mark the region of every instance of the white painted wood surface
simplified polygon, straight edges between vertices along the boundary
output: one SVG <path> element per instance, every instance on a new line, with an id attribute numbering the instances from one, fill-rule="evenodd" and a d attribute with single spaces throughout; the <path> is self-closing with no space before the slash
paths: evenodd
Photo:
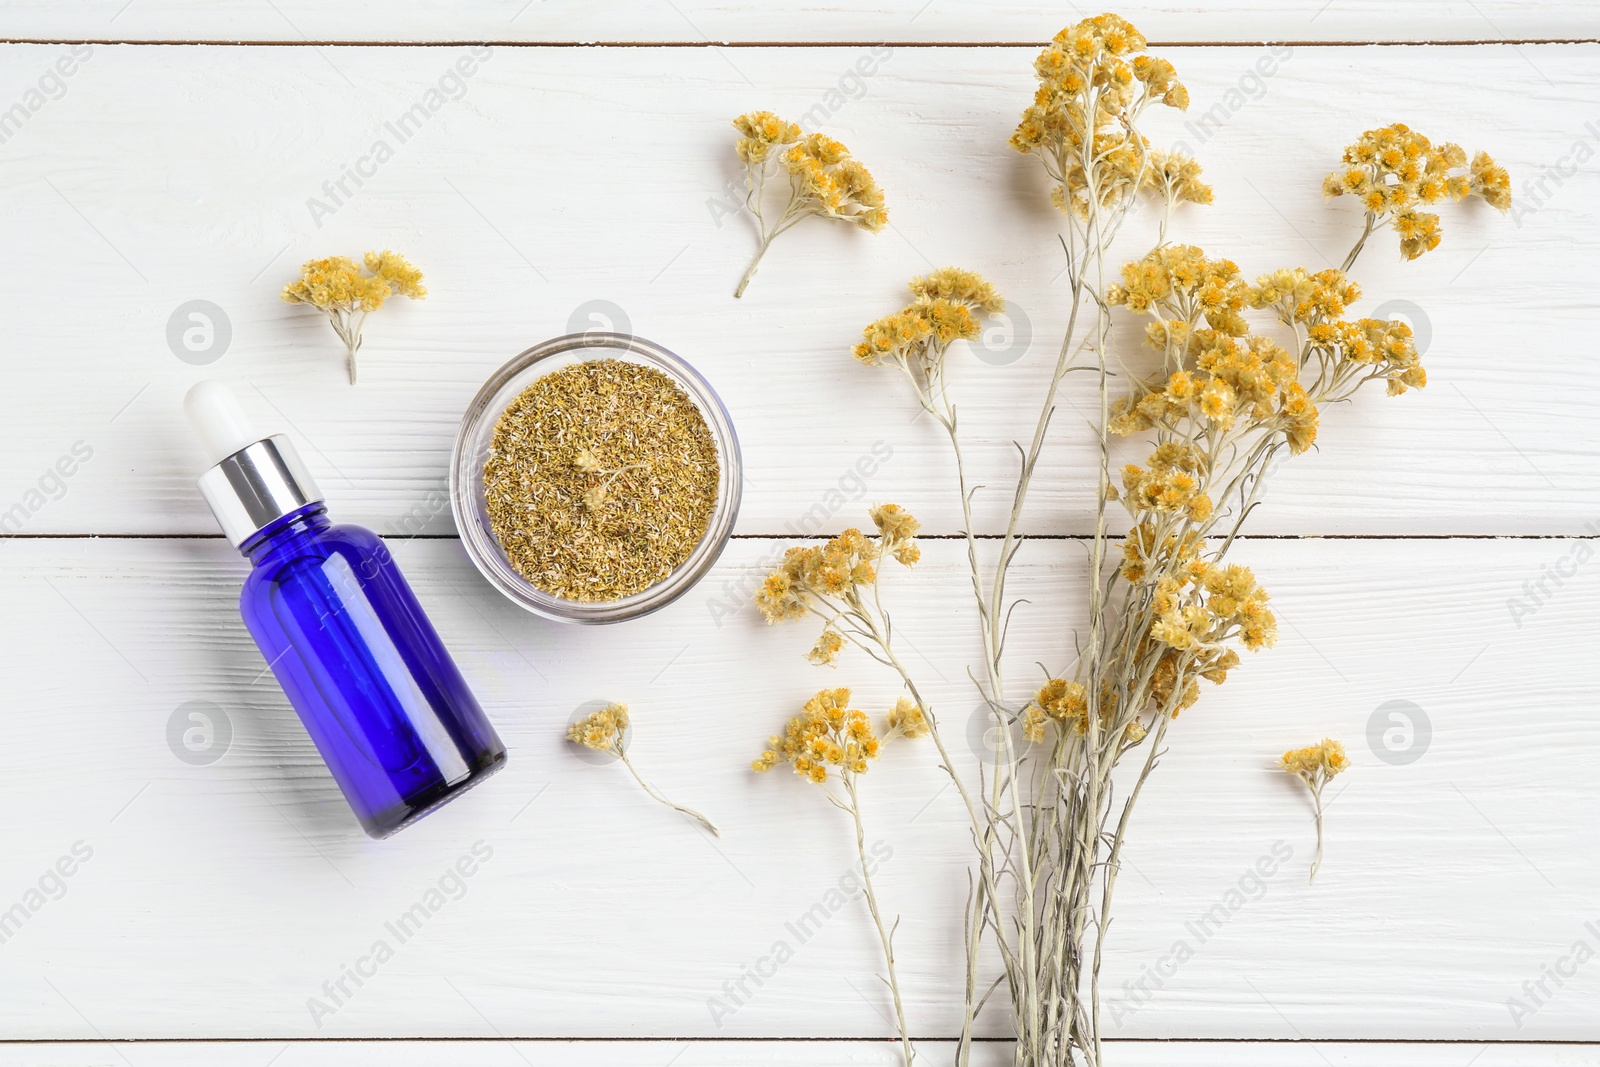
<path id="1" fill-rule="evenodd" d="M 832 672 L 805 664 L 809 627 L 766 627 L 751 608 L 725 619 L 698 596 L 623 629 L 557 627 L 493 598 L 452 539 L 396 543 L 396 554 L 512 749 L 511 766 L 491 784 L 386 844 L 362 838 L 247 638 L 230 602 L 243 564 L 217 539 L 16 539 L 0 543 L 0 595 L 8 605 L 0 646 L 22 653 L 12 670 L 4 798 L 14 810 L 1 882 L 14 898 L 80 838 L 95 850 L 68 886 L 4 945 L 0 1031 L 12 1037 L 610 1036 L 859 1037 L 886 1033 L 863 915 L 844 909 L 804 945 L 788 928 L 852 868 L 840 816 L 797 778 L 748 774 L 744 763 L 801 699 L 821 684 L 853 684 L 868 708 L 893 700 L 887 678 L 857 659 Z M 1118 1037 L 1593 1039 L 1600 963 L 1589 966 L 1518 1029 L 1504 1003 L 1597 924 L 1593 750 L 1600 724 L 1588 710 L 1600 678 L 1590 634 L 1600 569 L 1590 562 L 1518 627 L 1505 598 L 1575 547 L 1571 540 L 1263 540 L 1238 546 L 1276 596 L 1285 639 L 1181 719 L 1172 753 L 1144 796 L 1106 973 L 1111 992 L 1159 961 L 1280 840 L 1295 854 L 1155 996 L 1113 1030 Z M 929 752 L 908 744 L 871 773 L 868 834 L 892 848 L 879 891 L 901 918 L 903 973 L 916 1032 L 947 1037 L 957 1023 L 957 910 L 965 888 L 963 819 Z M 891 578 L 902 631 L 952 733 L 981 723 L 960 668 L 975 651 L 969 634 L 944 625 L 966 598 L 958 543 L 937 540 L 916 573 Z M 572 711 L 593 698 L 629 700 L 636 712 L 635 758 L 663 790 L 714 815 L 727 835 L 716 843 L 641 797 L 619 769 L 579 760 L 559 736 Z M 1020 608 L 1012 638 L 1016 677 L 1071 658 L 1056 605 L 1074 589 L 1083 554 L 1074 542 L 1045 542 L 1029 552 L 1017 578 L 1037 606 Z M 386 927 L 480 839 L 494 858 L 346 1004 L 315 1026 L 308 1001 L 386 936 Z M 1323 734 L 1348 740 L 1357 763 L 1329 808 L 1329 860 L 1313 889 L 1304 883 L 1312 823 L 1304 796 L 1270 761 L 1279 751 Z M 1428 749 L 1407 767 L 1382 763 L 1364 740 L 1374 711 L 1393 699 L 1421 706 L 1433 726 Z M 232 725 L 231 748 L 211 766 L 186 766 L 168 749 L 168 722 L 191 700 L 215 703 Z M 796 955 L 731 1014 L 709 1003 L 784 939 Z M 706 590 L 749 589 L 773 543 L 741 538 Z"/>
<path id="2" fill-rule="evenodd" d="M 26 533 L 212 533 L 215 525 L 191 486 L 200 455 L 174 412 L 197 371 L 168 350 L 168 320 L 191 299 L 219 304 L 232 324 L 231 347 L 204 372 L 242 381 L 266 417 L 299 435 L 341 512 L 381 530 L 451 531 L 440 493 L 458 414 L 491 370 L 520 349 L 568 329 L 625 324 L 696 362 L 728 401 L 743 436 L 751 479 L 739 531 L 782 534 L 838 487 L 876 440 L 896 455 L 867 493 L 892 493 L 938 531 L 958 529 L 946 445 L 889 372 L 861 369 L 847 354 L 863 325 L 900 305 L 909 276 L 951 261 L 984 270 L 1031 325 L 1032 344 L 1020 353 L 997 331 L 992 362 L 959 355 L 963 413 L 978 483 L 1004 487 L 1033 414 L 1017 406 L 1048 369 L 1065 317 L 1056 230 L 1037 165 L 1004 145 L 1031 88 L 1031 49 L 897 49 L 828 123 L 877 173 L 890 195 L 891 230 L 875 236 L 815 222 L 784 235 L 742 302 L 728 296 L 754 247 L 749 223 L 727 207 L 736 173 L 728 117 L 759 104 L 802 115 L 868 52 L 861 48 L 741 51 L 734 61 L 760 85 L 754 91 L 716 54 L 680 49 L 497 49 L 424 129 L 402 145 L 386 126 L 451 69 L 466 49 L 95 48 L 67 87 L 1 148 L 0 209 L 13 262 L 7 347 L 15 384 L 0 397 L 9 455 L 1 511 L 80 439 L 96 451 L 64 495 L 28 518 Z M 1372 309 L 1426 319 L 1431 387 L 1392 401 L 1375 395 L 1326 414 L 1319 452 L 1288 463 L 1254 530 L 1289 533 L 1577 533 L 1600 516 L 1600 394 L 1590 342 L 1599 190 L 1592 166 L 1532 192 L 1543 204 L 1514 221 L 1476 203 L 1445 211 L 1443 246 L 1415 264 L 1400 263 L 1391 237 L 1377 238 L 1357 267 Z M 1263 91 L 1195 145 L 1218 189 L 1216 206 L 1182 212 L 1175 233 L 1236 258 L 1249 277 L 1281 265 L 1338 263 L 1359 231 L 1354 208 L 1321 198 L 1319 180 L 1358 131 L 1403 116 L 1419 128 L 1492 150 L 1524 184 L 1594 140 L 1579 102 L 1600 94 L 1600 46 L 1293 49 Z M 336 340 L 321 317 L 275 298 L 304 258 L 371 247 L 401 247 L 428 271 L 428 301 L 386 307 L 368 327 L 360 389 L 347 387 Z M 1054 428 L 1059 445 L 1036 486 L 1035 530 L 1091 530 L 1086 378 L 1077 376 Z M 1269 51 L 1249 47 L 1176 50 L 1199 114 L 1221 107 Z M 395 156 L 319 226 L 307 203 L 384 139 Z M 5 48 L 0 100 L 17 97 L 66 50 L 58 45 Z M 982 528 L 1000 529 L 1007 494 L 999 488 L 978 499 Z M 1156 119 L 1173 138 L 1200 141 L 1177 112 Z M 1124 242 L 1130 259 L 1147 249 L 1153 222 Z M 64 279 L 84 297 L 62 305 Z"/>
<path id="3" fill-rule="evenodd" d="M 0 247 L 6 251 L 6 388 L 0 392 L 0 512 L 24 501 L 26 518 L 0 545 L 0 648 L 8 694 L 0 796 L 13 813 L 0 854 L 0 913 L 81 840 L 94 854 L 0 946 L 0 1063 L 211 1062 L 879 1063 L 893 1059 L 865 916 L 851 903 L 731 1015 L 711 1007 L 851 866 L 842 826 L 800 782 L 743 770 L 762 738 L 816 686 L 845 683 L 884 705 L 888 680 L 855 662 L 830 675 L 803 663 L 808 629 L 764 627 L 746 601 L 783 534 L 841 529 L 874 500 L 900 499 L 940 535 L 958 531 L 943 448 L 887 374 L 858 368 L 845 353 L 862 324 L 895 306 L 905 277 L 946 261 L 984 269 L 1029 317 L 1033 344 L 960 357 L 965 420 L 983 481 L 1005 485 L 1019 414 L 1062 325 L 1054 231 L 1034 168 L 1003 145 L 1029 90 L 1032 48 L 976 45 L 1049 36 L 1071 14 L 1019 6 L 857 4 L 797 13 L 752 5 L 442 5 L 249 8 L 118 0 L 98 6 L 0 6 L 7 38 L 91 39 L 946 41 L 964 47 L 893 47 L 854 97 L 828 97 L 869 48 L 496 48 L 441 110 L 319 227 L 307 209 L 467 48 L 96 46 L 0 147 Z M 1343 142 L 1396 117 L 1504 160 L 1531 214 L 1446 209 L 1444 246 L 1407 266 L 1381 238 L 1358 269 L 1373 308 L 1427 320 L 1429 389 L 1325 413 L 1321 452 L 1284 464 L 1251 532 L 1238 550 L 1275 592 L 1285 638 L 1181 720 L 1173 753 L 1145 797 L 1106 971 L 1113 992 L 1151 966 L 1280 839 L 1295 857 L 1139 1010 L 1119 1018 L 1113 1064 L 1597 1064 L 1600 962 L 1553 983 L 1580 939 L 1600 951 L 1594 549 L 1600 510 L 1594 317 L 1598 44 L 1294 48 L 1257 84 L 1263 46 L 1171 48 L 1196 105 L 1165 125 L 1205 161 L 1219 203 L 1183 214 L 1176 231 L 1257 271 L 1342 259 L 1355 219 L 1316 188 Z M 706 585 L 660 616 L 608 630 L 562 629 L 519 613 L 477 578 L 454 540 L 441 493 L 454 421 L 485 375 L 518 349 L 569 329 L 618 324 L 687 355 L 724 394 L 742 434 L 750 484 L 736 542 Z M 361 837 L 233 611 L 242 564 L 218 538 L 191 485 L 200 458 L 176 412 L 183 390 L 206 374 L 237 381 L 265 417 L 300 437 L 339 517 L 403 536 L 395 551 L 513 749 L 497 781 L 385 845 Z M 907 747 L 871 775 L 869 832 L 893 849 L 881 890 L 898 913 L 913 1029 L 932 1040 L 953 1034 L 965 837 L 928 753 Z M 760 105 L 803 116 L 849 143 L 888 188 L 893 229 L 877 237 L 804 226 L 775 248 L 743 303 L 726 296 L 752 248 L 747 222 L 727 213 L 731 114 Z M 1335 3 L 1127 10 L 1155 40 L 1425 40 L 1594 36 L 1594 5 L 1438 2 L 1406 7 Z M 345 386 L 330 330 L 274 295 L 304 257 L 388 245 L 428 271 L 429 301 L 386 308 L 370 325 L 360 388 Z M 966 598 L 955 544 L 933 540 L 916 575 L 894 577 L 894 596 L 947 722 L 968 722 L 970 634 L 947 628 Z M 589 766 L 558 740 L 574 708 L 598 697 L 634 703 L 640 762 L 665 790 L 716 815 L 729 833 L 715 844 L 646 802 L 614 767 Z M 1271 756 L 1326 733 L 1349 741 L 1358 765 L 1330 811 L 1330 856 L 1314 890 L 1303 885 L 1310 811 Z M 494 856 L 320 1028 L 307 1005 L 479 840 Z M 1026 528 L 1043 536 L 1085 532 L 1091 456 L 1068 406 Z M 209 368 L 181 363 L 166 342 L 169 316 L 196 298 L 224 308 L 233 340 Z M 1367 746 L 1368 720 L 1395 699 L 1423 708 L 1433 733 L 1422 759 L 1392 767 Z M 1040 539 L 1021 570 L 1037 604 L 1076 603 L 1083 562 L 1077 542 Z M 193 767 L 169 748 L 168 725 L 191 700 L 216 705 L 233 733 L 220 761 Z M 0 45 L 0 112 L 26 96 L 71 45 Z M 1018 614 L 1015 669 L 1070 659 L 1060 610 Z M 1517 1027 L 1506 1002 L 1542 979 L 1550 996 Z M 874 446 L 893 453 L 869 479 L 851 473 Z M 997 526 L 999 492 L 979 501 L 983 529 Z M 70 478 L 45 473 L 82 441 Z M 1203 138 L 1183 124 L 1221 107 Z"/>
<path id="4" fill-rule="evenodd" d="M 269 1061 L 276 1067 L 436 1067 L 441 1063 L 469 1062 L 484 1067 L 525 1067 L 529 1064 L 558 1063 L 581 1067 L 746 1067 L 755 1063 L 789 1067 L 892 1067 L 900 1061 L 897 1047 L 886 1042 L 836 1041 L 652 1041 L 521 1041 L 247 1042 L 179 1042 L 0 1045 L 0 1066 L 33 1067 L 42 1062 L 70 1067 L 80 1064 L 181 1067 L 259 1067 Z M 1348 1067 L 1375 1063 L 1407 1067 L 1595 1067 L 1600 1057 L 1592 1048 L 1555 1044 L 1461 1044 L 1166 1042 L 1111 1041 L 1106 1046 L 1106 1062 L 1113 1067 Z M 980 1046 L 973 1060 L 982 1067 L 1011 1063 L 1009 1049 L 996 1044 Z M 925 1042 L 918 1049 L 935 1063 L 948 1061 L 953 1042 Z"/>
<path id="5" fill-rule="evenodd" d="M 1003 0 L 803 0 L 779 5 L 717 0 L 633 0 L 625 5 L 600 5 L 578 0 L 483 0 L 468 4 L 423 0 L 357 0 L 333 5 L 304 0 L 275 0 L 266 4 L 196 0 L 91 0 L 65 8 L 48 0 L 9 0 L 1 7 L 7 37 L 41 39 L 343 41 L 438 41 L 823 42 L 846 41 L 968 42 L 1027 42 L 1049 39 L 1064 23 L 1106 8 Z M 1210 5 L 1132 0 L 1115 8 L 1158 41 L 1434 41 L 1594 38 L 1598 5 L 1592 0 L 1437 0 L 1400 4 L 1377 0 L 1232 0 Z"/>

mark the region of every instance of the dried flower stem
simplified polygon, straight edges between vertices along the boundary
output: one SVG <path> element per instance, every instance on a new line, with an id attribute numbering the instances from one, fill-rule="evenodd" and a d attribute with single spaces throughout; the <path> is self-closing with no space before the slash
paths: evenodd
<path id="1" fill-rule="evenodd" d="M 626 704 L 610 703 L 599 710 L 572 724 L 566 735 L 568 741 L 612 756 L 622 763 L 647 796 L 695 821 L 714 836 L 721 837 L 720 830 L 706 816 L 695 810 L 672 802 L 647 783 L 633 765 L 626 752 L 626 736 L 630 723 L 630 714 Z"/>
<path id="2" fill-rule="evenodd" d="M 855 774 L 843 774 L 843 782 L 849 804 L 842 804 L 834 797 L 834 803 L 848 811 L 853 820 L 857 853 L 863 875 L 863 893 L 881 945 L 887 972 L 886 984 L 891 992 L 906 1067 L 911 1067 L 915 1059 L 896 969 L 893 947 L 893 936 L 898 924 L 898 917 L 892 926 L 886 927 L 880 909 L 866 853 L 864 828 L 860 807 Z"/>
<path id="3" fill-rule="evenodd" d="M 714 836 L 720 838 L 722 832 L 707 816 L 693 809 L 674 803 L 660 793 L 644 780 L 632 763 L 620 743 L 613 751 L 647 795 L 656 801 L 678 812 L 696 822 Z"/>
<path id="4" fill-rule="evenodd" d="M 363 311 L 351 312 L 341 309 L 327 309 L 326 313 L 334 330 L 347 349 L 347 366 L 350 385 L 357 384 L 357 355 L 362 343 L 361 329 L 367 313 Z"/>
<path id="5" fill-rule="evenodd" d="M 791 181 L 791 196 L 780 218 L 769 228 L 764 215 L 764 200 L 766 193 L 767 172 L 763 167 L 752 168 L 745 205 L 754 215 L 760 237 L 759 247 L 733 294 L 735 298 L 740 298 L 758 270 L 762 260 L 775 238 L 798 223 L 805 214 L 801 209 L 802 203 Z"/>
<path id="6" fill-rule="evenodd" d="M 755 217 L 761 244 L 733 295 L 740 298 L 774 239 L 804 218 L 815 216 L 857 225 L 878 233 L 888 222 L 883 193 L 865 167 L 852 158 L 843 144 L 822 134 L 803 135 L 799 125 L 787 122 L 767 110 L 740 115 L 732 123 L 741 136 L 734 147 L 745 168 L 746 193 L 745 206 Z M 780 217 L 769 228 L 764 211 L 768 178 L 780 170 L 787 172 L 789 183 L 788 198 Z"/>
<path id="7" fill-rule="evenodd" d="M 323 312 L 346 348 L 349 380 L 353 386 L 357 380 L 357 355 L 362 343 L 362 328 L 369 313 L 378 309 L 392 296 L 398 294 L 413 299 L 422 299 L 427 295 L 421 272 L 398 254 L 386 250 L 382 252 L 367 252 L 361 265 L 346 257 L 332 257 L 305 262 L 300 278 L 284 287 L 280 295 L 285 302 L 307 304 Z"/>
<path id="8" fill-rule="evenodd" d="M 1316 851 L 1310 868 L 1308 882 L 1313 882 L 1322 862 L 1324 853 L 1324 813 L 1322 797 L 1323 789 L 1330 780 L 1351 766 L 1341 742 L 1326 738 L 1318 743 L 1284 753 L 1278 762 L 1279 767 L 1300 779 L 1307 787 L 1312 797 L 1316 832 Z"/>
<path id="9" fill-rule="evenodd" d="M 1314 804 L 1314 817 L 1316 836 L 1316 841 L 1314 858 L 1309 870 L 1308 883 L 1312 883 L 1322 863 L 1324 855 L 1324 826 L 1322 796 L 1322 789 L 1318 787 L 1311 790 Z"/>
<path id="10" fill-rule="evenodd" d="M 1410 330 L 1404 323 L 1343 317 L 1360 292 L 1340 271 L 1282 270 L 1247 285 L 1235 264 L 1166 238 L 1173 205 L 1212 199 L 1192 159 L 1152 148 L 1136 124 L 1153 102 L 1183 108 L 1189 98 L 1169 62 L 1146 55 L 1144 37 L 1117 16 L 1101 15 L 1063 31 L 1035 62 L 1040 88 L 1011 141 L 1014 148 L 1038 156 L 1053 182 L 1052 201 L 1067 215 L 1069 321 L 1027 448 L 1018 443 L 1019 467 L 999 556 L 985 567 L 978 549 L 956 405 L 946 389 L 945 354 L 952 341 L 977 337 L 976 313 L 998 311 L 1003 303 L 983 279 L 951 267 L 912 281 L 915 303 L 868 326 L 853 354 L 866 365 L 892 364 L 906 375 L 919 404 L 945 429 L 955 460 L 984 665 L 972 678 L 994 720 L 993 757 L 970 790 L 928 718 L 936 747 L 968 810 L 977 857 L 966 925 L 965 1017 L 955 1062 L 969 1064 L 974 1020 L 989 998 L 978 995 L 977 960 L 984 937 L 992 938 L 1010 1000 L 1017 1067 L 1102 1067 L 1099 972 L 1132 814 L 1148 778 L 1163 758 L 1171 720 L 1199 700 L 1201 680 L 1219 685 L 1241 661 L 1234 645 L 1259 651 L 1277 640 L 1268 596 L 1247 567 L 1223 562 L 1257 501 L 1269 465 L 1280 452 L 1302 453 L 1316 441 L 1319 405 L 1346 400 L 1363 385 L 1383 380 L 1392 396 L 1426 382 Z M 1020 601 L 1007 599 L 1007 573 L 1023 541 L 1021 520 L 1062 383 L 1076 369 L 1095 373 L 1098 407 L 1095 523 L 1088 556 L 1088 625 L 1070 676 L 1048 679 L 1022 708 L 1007 691 L 1004 660 L 1008 620 Z M 1369 132 L 1346 152 L 1347 170 L 1329 177 L 1330 195 L 1357 194 L 1368 208 L 1364 231 L 1345 263 L 1350 266 L 1378 227 L 1392 224 L 1409 259 L 1438 244 L 1437 217 L 1413 211 L 1414 204 L 1475 194 L 1504 209 L 1510 179 L 1481 152 L 1464 176 L 1465 154 L 1396 126 Z M 812 660 L 830 664 L 845 641 L 892 668 L 924 709 L 917 683 L 898 658 L 875 571 L 856 578 L 852 556 L 815 571 L 785 562 L 756 598 L 770 622 L 812 615 L 827 627 Z M 1163 201 L 1158 243 L 1145 257 L 1121 267 L 1122 284 L 1108 284 L 1107 255 L 1141 190 Z M 1114 305 L 1150 317 L 1146 343 L 1160 355 L 1154 372 L 1132 370 L 1113 347 L 1109 316 Z M 1123 468 L 1120 491 L 1111 479 L 1111 435 L 1151 434 L 1151 458 Z M 1245 320 L 1245 306 L 1271 311 L 1294 338 L 1292 352 Z M 1111 501 L 1120 501 L 1132 520 L 1117 566 L 1111 566 Z M 1114 779 L 1123 756 L 1145 744 L 1142 764 Z"/>

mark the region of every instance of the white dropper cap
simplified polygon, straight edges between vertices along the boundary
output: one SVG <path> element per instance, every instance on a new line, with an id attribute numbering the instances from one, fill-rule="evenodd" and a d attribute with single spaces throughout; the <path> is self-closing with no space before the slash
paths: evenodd
<path id="1" fill-rule="evenodd" d="M 207 455 L 208 462 L 213 464 L 268 436 L 257 431 L 249 415 L 234 392 L 221 382 L 206 379 L 190 389 L 183 402 L 184 410 Z"/>
<path id="2" fill-rule="evenodd" d="M 202 381 L 190 389 L 184 400 L 184 410 L 208 456 L 209 467 L 196 482 L 228 539 L 239 547 L 255 533 L 276 520 L 323 498 L 290 439 L 279 434 L 262 435 L 232 390 L 218 381 Z"/>

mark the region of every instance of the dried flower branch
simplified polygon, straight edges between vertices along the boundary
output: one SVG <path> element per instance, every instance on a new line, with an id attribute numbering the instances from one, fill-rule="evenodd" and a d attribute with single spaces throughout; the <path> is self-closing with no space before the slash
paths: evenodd
<path id="1" fill-rule="evenodd" d="M 773 240 L 803 219 L 814 216 L 858 225 L 876 233 L 888 223 L 883 194 L 872 175 L 841 143 L 818 132 L 804 137 L 800 127 L 764 110 L 741 115 L 732 122 L 741 135 L 735 146 L 738 156 L 744 164 L 747 191 L 745 203 L 756 219 L 760 240 L 759 249 L 733 295 L 740 298 Z M 780 213 L 769 222 L 766 191 L 768 181 L 784 171 L 788 176 L 788 197 Z"/>
<path id="2" fill-rule="evenodd" d="M 752 769 L 763 774 L 779 764 L 789 763 L 796 774 L 824 788 L 829 801 L 852 817 L 866 903 L 880 939 L 906 1065 L 912 1064 L 915 1055 L 909 1034 L 893 953 L 893 933 L 899 921 L 887 926 L 881 913 L 868 862 L 857 780 L 868 771 L 871 762 L 877 758 L 882 744 L 900 737 L 913 738 L 927 735 L 927 723 L 918 704 L 903 696 L 890 711 L 881 741 L 866 714 L 850 706 L 852 692 L 847 687 L 821 690 L 805 703 L 802 713 L 791 718 L 782 735 L 769 738 L 769 747 L 752 762 Z M 837 781 L 843 794 L 830 787 Z"/>
<path id="3" fill-rule="evenodd" d="M 352 385 L 357 381 L 357 355 L 362 343 L 362 329 L 367 315 L 383 306 L 389 297 L 396 294 L 419 300 L 427 295 L 420 272 L 401 255 L 387 250 L 380 253 L 369 252 L 363 257 L 367 274 L 352 260 L 343 256 L 309 261 L 303 265 L 301 278 L 283 288 L 281 297 L 285 302 L 311 305 L 324 313 L 347 350 L 349 380 Z"/>
<path id="4" fill-rule="evenodd" d="M 1323 814 L 1322 790 L 1326 784 L 1349 767 L 1350 763 L 1341 742 L 1326 738 L 1316 744 L 1287 752 L 1279 759 L 1279 766 L 1305 783 L 1312 796 L 1315 814 L 1316 838 L 1316 853 L 1310 868 L 1309 881 L 1313 881 L 1321 865 L 1324 853 Z"/>
<path id="5" fill-rule="evenodd" d="M 1366 211 L 1366 230 L 1342 266 L 1348 271 L 1369 235 L 1383 225 L 1392 225 L 1399 236 L 1402 256 L 1408 260 L 1417 258 L 1439 245 L 1439 215 L 1417 210 L 1418 205 L 1430 205 L 1447 199 L 1457 201 L 1477 195 L 1503 213 L 1511 207 L 1510 175 L 1484 152 L 1476 153 L 1469 163 L 1465 150 L 1453 143 L 1432 144 L 1427 137 L 1398 123 L 1366 132 L 1342 154 L 1345 167 L 1325 177 L 1322 191 L 1328 196 L 1352 195 L 1358 197 Z"/>
<path id="6" fill-rule="evenodd" d="M 970 1062 L 975 1017 L 987 999 L 979 973 L 982 940 L 992 939 L 1010 998 L 1016 1062 L 1024 1067 L 1099 1067 L 1103 1063 L 1099 972 L 1129 820 L 1177 715 L 1200 700 L 1200 681 L 1221 684 L 1240 663 L 1239 647 L 1263 651 L 1278 639 L 1269 597 L 1249 569 L 1226 559 L 1277 455 L 1303 453 L 1317 442 L 1320 405 L 1350 399 L 1363 385 L 1382 381 L 1392 396 L 1427 384 L 1410 328 L 1401 322 L 1346 317 L 1361 291 L 1346 275 L 1374 228 L 1394 224 L 1408 259 L 1437 244 L 1437 220 L 1413 206 L 1476 194 L 1503 211 L 1509 204 L 1509 178 L 1481 152 L 1463 176 L 1464 154 L 1397 126 L 1364 134 L 1327 190 L 1364 195 L 1366 227 L 1341 269 L 1272 271 L 1250 285 L 1234 262 L 1166 238 L 1174 206 L 1213 200 L 1196 161 L 1152 148 L 1140 125 L 1152 104 L 1183 108 L 1189 97 L 1169 62 L 1145 54 L 1146 40 L 1121 18 L 1104 14 L 1063 30 L 1035 61 L 1039 86 L 1010 143 L 1041 161 L 1066 224 L 1067 327 L 1012 489 L 1010 515 L 995 558 L 977 552 L 961 438 L 945 360 L 950 344 L 976 336 L 978 314 L 1000 310 L 999 297 L 980 277 L 951 269 L 913 281 L 914 303 L 868 326 L 853 355 L 865 365 L 893 364 L 906 374 L 917 403 L 945 427 L 955 458 L 984 666 L 972 674 L 994 721 L 995 750 L 971 788 L 940 740 L 938 718 L 897 655 L 874 562 L 887 548 L 853 530 L 823 547 L 793 549 L 756 598 L 769 621 L 816 616 L 825 628 L 807 658 L 832 666 L 848 644 L 898 672 L 969 814 L 977 874 L 966 927 L 965 1016 L 955 1062 Z M 1061 652 L 1076 665 L 1020 700 L 1006 689 L 1006 623 L 1020 602 L 1007 593 L 1007 573 L 1022 540 L 1021 520 L 1063 379 L 1075 369 L 1093 373 L 1098 388 L 1100 461 L 1090 565 L 1088 629 Z M 1117 267 L 1112 244 L 1141 193 L 1162 207 L 1156 247 Z M 1146 316 L 1145 353 L 1121 353 L 1111 339 L 1112 314 Z M 1150 437 L 1148 459 L 1111 476 L 1113 435 Z M 1111 566 L 1114 502 L 1129 515 L 1119 566 Z M 1112 780 L 1123 756 L 1140 749 L 1134 767 Z M 1258 331 L 1250 316 L 1267 311 L 1276 319 Z"/>
<path id="7" fill-rule="evenodd" d="M 714 836 L 721 837 L 719 828 L 698 811 L 672 802 L 657 791 L 644 780 L 629 758 L 626 749 L 626 733 L 630 725 L 629 712 L 626 704 L 612 703 L 570 726 L 567 735 L 567 740 L 591 749 L 612 755 L 622 763 L 649 797 L 695 821 Z"/>

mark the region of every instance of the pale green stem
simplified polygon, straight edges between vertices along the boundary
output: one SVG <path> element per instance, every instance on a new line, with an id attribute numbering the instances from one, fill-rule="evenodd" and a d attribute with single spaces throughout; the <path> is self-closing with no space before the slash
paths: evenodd
<path id="1" fill-rule="evenodd" d="M 695 821 L 714 836 L 720 838 L 721 834 L 720 829 L 703 814 L 693 809 L 674 803 L 665 797 L 648 784 L 637 771 L 620 745 L 612 750 L 649 797 Z"/>

